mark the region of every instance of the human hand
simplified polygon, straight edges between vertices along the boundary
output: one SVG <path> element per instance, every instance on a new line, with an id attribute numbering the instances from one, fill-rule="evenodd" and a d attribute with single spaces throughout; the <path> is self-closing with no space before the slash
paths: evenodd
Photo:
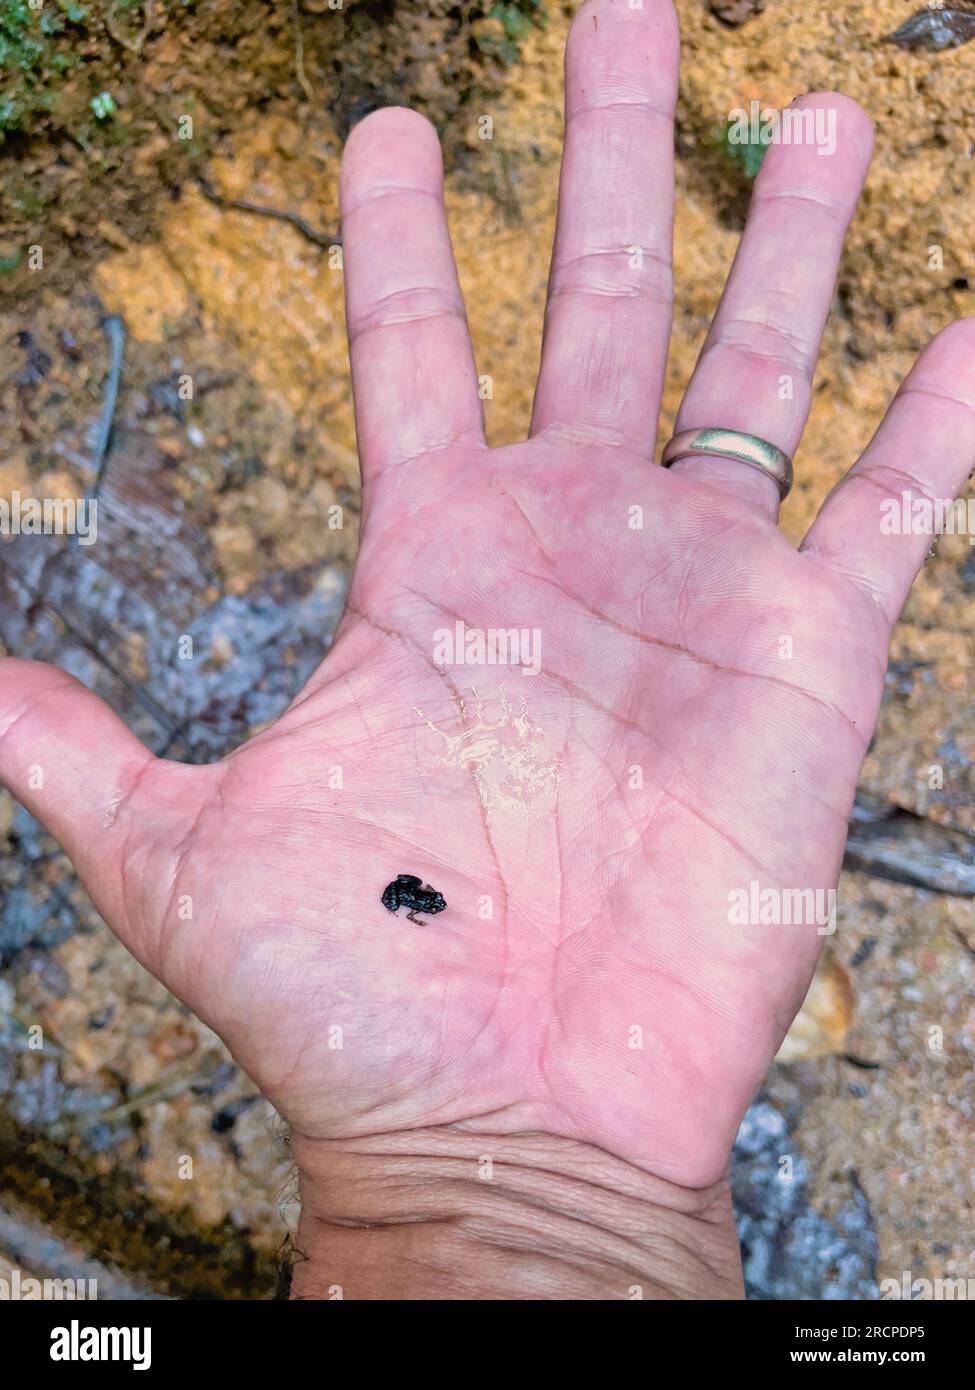
<path id="1" fill-rule="evenodd" d="M 55 668 L 11 659 L 0 663 L 0 776 L 64 845 L 105 919 L 138 958 L 213 1027 L 289 1122 L 305 1189 L 305 1290 L 475 1290 L 493 1242 L 511 1255 L 487 1287 L 517 1292 L 520 1261 L 535 1292 L 625 1291 L 643 1278 L 659 1292 L 736 1291 L 734 1236 L 723 1178 L 736 1126 L 804 995 L 822 939 L 816 926 L 736 925 L 728 915 L 735 889 L 826 890 L 836 885 L 856 779 L 876 719 L 890 632 L 929 539 L 881 534 L 880 500 L 903 490 L 953 497 L 975 458 L 975 334 L 969 322 L 948 328 L 922 355 L 859 464 L 828 500 L 798 553 L 776 529 L 777 491 L 770 479 L 738 462 L 693 460 L 663 471 L 651 461 L 670 322 L 673 112 L 678 70 L 677 24 L 668 4 L 594 0 L 577 15 L 567 53 L 566 144 L 544 345 L 531 433 L 524 445 L 487 449 L 476 375 L 442 207 L 440 149 L 433 129 L 414 112 L 381 110 L 351 133 L 343 163 L 342 204 L 348 319 L 364 486 L 362 543 L 347 610 L 328 658 L 281 719 L 215 766 L 194 768 L 154 759 L 101 701 Z M 744 429 L 794 453 L 808 411 L 811 377 L 845 230 L 870 156 L 870 122 L 848 99 L 821 94 L 801 100 L 837 111 L 837 152 L 773 145 L 764 160 L 741 249 L 675 426 Z M 523 627 L 536 635 L 540 670 L 437 664 L 439 633 L 461 621 L 469 632 Z M 420 927 L 380 905 L 384 885 L 406 871 L 442 891 L 448 909 Z"/>

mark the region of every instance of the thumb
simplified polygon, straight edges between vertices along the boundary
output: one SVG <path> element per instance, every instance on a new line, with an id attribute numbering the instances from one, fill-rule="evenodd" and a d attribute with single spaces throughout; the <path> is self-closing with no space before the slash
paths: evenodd
<path id="1" fill-rule="evenodd" d="M 81 875 L 98 908 L 107 916 L 121 890 L 122 847 L 127 845 L 129 835 L 114 833 L 134 791 L 158 762 L 100 697 L 60 669 L 40 662 L 9 658 L 0 660 L 0 779 L 62 845 Z"/>

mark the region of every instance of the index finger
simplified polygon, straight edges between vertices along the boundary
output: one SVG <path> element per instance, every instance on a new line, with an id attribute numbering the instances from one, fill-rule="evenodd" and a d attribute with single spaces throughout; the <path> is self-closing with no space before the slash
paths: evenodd
<path id="1" fill-rule="evenodd" d="M 360 454 L 365 482 L 386 468 L 460 441 L 483 443 L 483 419 L 475 363 L 443 205 L 443 168 L 438 136 L 429 122 L 414 111 L 393 107 L 373 113 L 351 131 L 342 161 L 341 195 L 347 323 Z"/>

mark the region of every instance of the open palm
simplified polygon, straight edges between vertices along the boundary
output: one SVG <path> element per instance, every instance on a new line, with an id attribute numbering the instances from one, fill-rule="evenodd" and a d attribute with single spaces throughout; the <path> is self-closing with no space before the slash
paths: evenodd
<path id="1" fill-rule="evenodd" d="M 777 530 L 775 484 L 741 463 L 698 460 L 659 470 L 651 457 L 669 331 L 673 113 L 679 44 L 671 10 L 595 0 L 577 16 L 567 52 L 567 134 L 545 340 L 531 436 L 524 444 L 489 451 L 483 437 L 477 379 L 443 213 L 438 139 L 419 115 L 395 109 L 370 116 L 350 136 L 343 169 L 343 242 L 364 496 L 363 539 L 347 611 L 328 659 L 282 718 L 216 766 L 188 767 L 153 759 L 99 700 L 55 668 L 12 660 L 0 662 L 0 773 L 67 848 L 101 912 L 136 955 L 217 1030 L 297 1132 L 311 1141 L 446 1124 L 581 1138 L 677 1184 L 703 1187 L 722 1173 L 737 1123 L 801 1000 L 822 942 L 822 926 L 741 922 L 728 909 L 736 890 L 830 890 L 839 874 L 848 812 L 879 704 L 889 633 L 929 539 L 882 534 L 880 501 L 903 491 L 952 497 L 975 458 L 975 335 L 968 323 L 946 330 L 924 354 L 859 464 L 830 498 L 798 553 Z M 741 248 L 676 428 L 724 425 L 796 450 L 843 237 L 869 157 L 870 123 L 849 100 L 822 94 L 802 101 L 837 113 L 837 153 L 773 146 L 761 171 Z M 387 882 L 412 873 L 444 894 L 448 909 L 417 924 L 379 902 Z M 498 664 L 443 647 L 461 623 L 466 634 L 526 630 L 522 661 Z"/>

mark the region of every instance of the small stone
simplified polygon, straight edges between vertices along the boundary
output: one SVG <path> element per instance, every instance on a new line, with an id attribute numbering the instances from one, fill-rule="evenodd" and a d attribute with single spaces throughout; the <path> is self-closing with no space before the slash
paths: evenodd
<path id="1" fill-rule="evenodd" d="M 162 1062 L 171 1062 L 183 1059 L 192 1055 L 198 1047 L 198 1038 L 195 1032 L 179 1022 L 173 1022 L 165 1027 L 153 1040 L 150 1049 L 155 1057 Z"/>
<path id="2" fill-rule="evenodd" d="M 916 50 L 938 51 L 963 44 L 975 37 L 975 13 L 969 10 L 932 8 L 918 11 L 888 36 L 890 41 L 905 49 Z"/>
<path id="3" fill-rule="evenodd" d="M 765 7 L 765 0 L 711 0 L 710 9 L 721 21 L 730 26 L 735 27 L 739 26 L 754 14 L 761 13 Z"/>
<path id="4" fill-rule="evenodd" d="M 66 998 L 70 988 L 70 978 L 66 969 L 57 957 L 44 950 L 27 948 L 16 958 L 15 975 L 19 992 L 25 1000 L 35 1008 L 41 1008 L 53 1000 Z"/>

